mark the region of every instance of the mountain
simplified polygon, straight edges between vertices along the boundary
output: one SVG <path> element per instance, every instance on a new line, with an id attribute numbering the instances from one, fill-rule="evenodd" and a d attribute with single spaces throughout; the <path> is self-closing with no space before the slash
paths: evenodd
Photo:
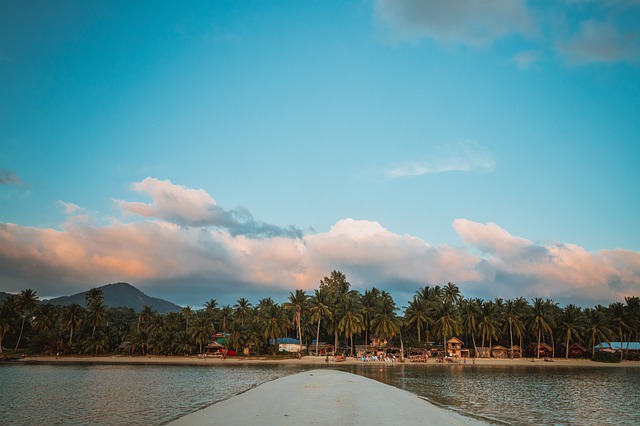
<path id="1" fill-rule="evenodd" d="M 97 287 L 103 292 L 104 298 L 104 304 L 108 307 L 112 308 L 119 307 L 126 307 L 134 309 L 135 312 L 140 312 L 144 306 L 148 306 L 159 313 L 164 314 L 171 312 L 178 312 L 183 308 L 174 303 L 147 295 L 135 287 L 127 283 L 115 283 Z M 51 299 L 46 302 L 56 305 L 67 306 L 76 303 L 86 308 L 85 296 L 86 292 L 82 292 L 69 296 L 64 296 Z"/>
<path id="2" fill-rule="evenodd" d="M 0 302 L 2 302 L 8 298 L 10 294 L 9 293 L 1 292 L 0 290 Z"/>

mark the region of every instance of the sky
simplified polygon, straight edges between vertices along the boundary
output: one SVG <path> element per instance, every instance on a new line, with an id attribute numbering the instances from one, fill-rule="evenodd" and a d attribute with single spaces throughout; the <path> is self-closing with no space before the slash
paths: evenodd
<path id="1" fill-rule="evenodd" d="M 298 287 L 311 293 L 332 270 L 343 271 L 354 289 L 380 288 L 389 291 L 401 306 L 421 287 L 456 282 L 465 297 L 497 298 L 541 297 L 584 306 L 605 305 L 640 292 L 640 0 L 577 0 L 543 1 L 506 0 L 186 1 L 43 1 L 0 2 L 0 291 L 36 290 L 41 298 L 72 294 L 112 282 L 129 282 L 150 295 L 198 308 L 211 298 L 233 305 L 238 298 L 283 300 Z"/>

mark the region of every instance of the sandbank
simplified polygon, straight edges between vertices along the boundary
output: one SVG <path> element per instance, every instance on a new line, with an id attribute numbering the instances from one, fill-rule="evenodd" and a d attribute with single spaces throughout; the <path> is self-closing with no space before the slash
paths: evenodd
<path id="1" fill-rule="evenodd" d="M 358 375 L 330 369 L 314 369 L 271 381 L 174 421 L 169 425 L 204 425 L 223 424 L 236 425 L 259 424 L 327 424 L 338 423 L 348 425 L 387 425 L 391 424 L 410 425 L 416 424 L 439 425 L 478 425 L 489 424 L 478 420 L 461 416 L 434 405 L 409 392 Z"/>

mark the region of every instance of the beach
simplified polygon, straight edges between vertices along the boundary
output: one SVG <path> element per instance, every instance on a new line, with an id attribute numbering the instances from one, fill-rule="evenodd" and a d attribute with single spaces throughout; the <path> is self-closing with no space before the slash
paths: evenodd
<path id="1" fill-rule="evenodd" d="M 10 362 L 39 363 L 72 363 L 117 364 L 142 364 L 191 365 L 241 365 L 264 364 L 299 365 L 319 366 L 325 364 L 325 357 L 305 356 L 299 359 L 295 358 L 261 357 L 228 357 L 224 359 L 217 357 L 181 356 L 157 356 L 153 355 L 143 356 L 118 355 L 100 356 L 84 356 L 78 355 L 50 356 L 39 355 L 35 356 L 26 356 Z M 427 366 L 478 366 L 482 367 L 499 366 L 529 366 L 552 367 L 558 366 L 573 367 L 632 368 L 640 368 L 640 361 L 624 361 L 620 363 L 607 363 L 595 362 L 589 359 L 572 359 L 556 358 L 549 363 L 543 359 L 528 358 L 512 359 L 479 358 L 475 359 L 461 359 L 454 363 L 440 363 L 434 358 L 425 363 L 416 363 L 405 361 L 404 365 Z M 330 355 L 328 365 L 337 365 L 371 364 L 383 366 L 399 364 L 399 362 L 388 362 L 376 361 L 364 362 L 360 359 L 348 357 L 342 361 L 335 361 Z"/>
<path id="2" fill-rule="evenodd" d="M 337 422 L 348 425 L 365 424 L 375 425 L 394 424 L 408 425 L 413 424 L 448 425 L 478 425 L 487 424 L 478 420 L 458 415 L 438 407 L 411 393 L 358 375 L 329 369 L 314 369 L 268 382 L 245 392 L 183 417 L 169 424 L 176 426 L 183 425 L 206 425 L 224 423 L 234 425 L 261 423 L 266 424 L 326 424 Z"/>

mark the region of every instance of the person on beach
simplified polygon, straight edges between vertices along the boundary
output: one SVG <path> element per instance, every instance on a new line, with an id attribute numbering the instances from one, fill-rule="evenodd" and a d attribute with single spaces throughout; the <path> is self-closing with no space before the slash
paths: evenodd
<path id="1" fill-rule="evenodd" d="M 328 365 L 329 361 L 329 359 L 328 354 L 325 358 L 325 365 Z"/>

